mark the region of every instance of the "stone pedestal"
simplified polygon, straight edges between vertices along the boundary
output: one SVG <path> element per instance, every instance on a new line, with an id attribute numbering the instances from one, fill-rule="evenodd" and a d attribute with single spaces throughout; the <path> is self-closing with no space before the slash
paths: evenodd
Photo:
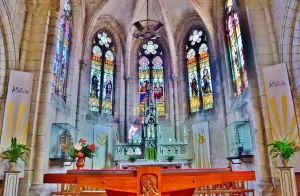
<path id="1" fill-rule="evenodd" d="M 295 176 L 294 168 L 292 167 L 279 167 L 280 177 L 281 192 L 281 196 L 293 196 L 297 195 L 296 181 Z"/>
<path id="2" fill-rule="evenodd" d="M 20 172 L 16 171 L 12 171 L 8 172 L 5 172 L 5 177 L 4 192 L 3 196 L 17 196 L 18 192 L 19 180 L 19 176 L 18 176 Z"/>

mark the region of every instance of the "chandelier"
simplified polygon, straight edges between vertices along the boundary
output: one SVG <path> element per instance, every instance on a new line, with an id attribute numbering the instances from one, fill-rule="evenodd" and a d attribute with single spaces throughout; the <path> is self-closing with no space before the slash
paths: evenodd
<path id="1" fill-rule="evenodd" d="M 146 20 L 140 20 L 134 23 L 133 24 L 131 28 L 131 32 L 133 36 L 134 37 L 138 39 L 156 39 L 161 37 L 159 34 L 160 29 L 164 26 L 163 25 L 161 22 L 154 20 L 149 19 L 149 0 L 146 0 L 147 4 L 147 16 Z"/>

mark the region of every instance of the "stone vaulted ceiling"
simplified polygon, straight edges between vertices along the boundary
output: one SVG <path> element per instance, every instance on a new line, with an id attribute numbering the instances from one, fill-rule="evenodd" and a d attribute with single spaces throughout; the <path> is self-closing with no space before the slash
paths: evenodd
<path id="1" fill-rule="evenodd" d="M 99 16 L 109 15 L 110 16 L 119 23 L 125 33 L 128 34 L 131 27 L 132 23 L 138 20 L 146 19 L 146 0 L 106 0 L 103 7 L 99 13 Z M 172 22 L 170 26 L 173 34 L 182 20 L 188 15 L 196 12 L 195 10 L 188 0 L 164 0 L 165 7 L 168 19 L 168 21 Z M 162 9 L 160 5 L 159 0 L 149 0 L 149 15 L 150 19 L 158 20 L 164 24 L 165 22 L 163 15 Z M 103 0 L 86 0 L 86 12 L 87 20 L 92 17 L 96 10 L 101 5 Z M 212 7 L 212 0 L 202 0 L 201 3 L 208 12 Z"/>

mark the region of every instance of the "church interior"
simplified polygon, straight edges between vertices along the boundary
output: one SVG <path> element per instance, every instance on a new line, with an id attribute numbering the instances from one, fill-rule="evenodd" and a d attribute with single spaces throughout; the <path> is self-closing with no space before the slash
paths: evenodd
<path id="1" fill-rule="evenodd" d="M 263 195 L 300 196 L 300 1 L 296 0 L 0 0 L 0 11 L 0 195 L 11 196 L 81 195 L 86 196 L 147 196 Z"/>

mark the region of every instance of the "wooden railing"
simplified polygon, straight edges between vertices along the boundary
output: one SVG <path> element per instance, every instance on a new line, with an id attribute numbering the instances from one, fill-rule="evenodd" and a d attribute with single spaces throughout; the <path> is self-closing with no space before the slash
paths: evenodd
<path id="1" fill-rule="evenodd" d="M 296 182 L 297 186 L 298 196 L 300 196 L 300 172 L 296 172 L 295 174 L 296 178 Z"/>

